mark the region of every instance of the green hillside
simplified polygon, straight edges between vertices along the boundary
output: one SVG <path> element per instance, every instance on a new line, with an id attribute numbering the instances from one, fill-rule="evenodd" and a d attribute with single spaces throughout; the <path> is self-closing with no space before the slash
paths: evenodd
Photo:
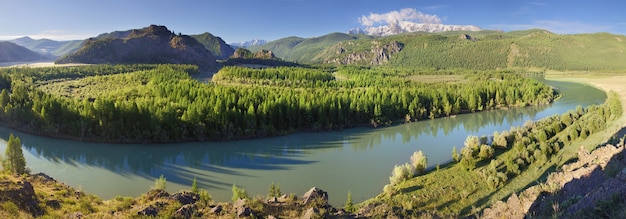
<path id="1" fill-rule="evenodd" d="M 350 40 L 365 39 L 371 39 L 374 37 L 363 35 L 358 35 L 339 33 L 332 33 L 319 37 L 309 38 L 289 37 L 270 42 L 266 44 L 248 47 L 248 49 L 254 52 L 265 49 L 273 52 L 278 57 L 288 61 L 312 63 L 318 63 L 324 61 L 317 55 L 329 47 L 339 42 Z"/>
<path id="2" fill-rule="evenodd" d="M 199 42 L 204 45 L 206 49 L 207 49 L 218 59 L 226 59 L 233 54 L 235 50 L 227 44 L 226 44 L 224 40 L 211 34 L 212 33 L 204 32 L 206 33 L 195 35 L 190 35 L 191 37 L 196 39 Z"/>
<path id="3" fill-rule="evenodd" d="M 536 68 L 556 70 L 601 71 L 620 71 L 626 69 L 626 36 L 604 33 L 565 35 L 556 34 L 539 29 L 506 32 L 494 31 L 488 31 L 468 32 L 458 31 L 439 33 L 417 32 L 377 38 L 355 35 L 335 33 L 315 38 L 304 38 L 290 37 L 274 41 L 261 46 L 252 47 L 251 50 L 267 49 L 273 51 L 277 57 L 302 63 L 347 64 L 359 64 L 363 65 L 382 64 L 394 66 L 445 69 L 461 68 L 482 70 L 512 68 Z M 394 44 L 401 46 L 401 51 L 393 52 L 384 50 Z M 387 62 L 371 61 L 378 55 L 390 58 Z"/>

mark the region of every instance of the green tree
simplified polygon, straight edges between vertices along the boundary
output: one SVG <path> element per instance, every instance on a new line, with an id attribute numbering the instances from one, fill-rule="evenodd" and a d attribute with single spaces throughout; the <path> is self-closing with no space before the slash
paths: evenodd
<path id="1" fill-rule="evenodd" d="M 19 137 L 15 137 L 11 132 L 9 139 L 7 143 L 7 147 L 5 153 L 6 158 L 3 162 L 3 166 L 4 170 L 10 173 L 20 175 L 26 173 L 26 162 L 22 150 L 22 145 Z"/>
<path id="2" fill-rule="evenodd" d="M 235 202 L 239 199 L 248 199 L 249 197 L 246 190 L 242 188 L 238 187 L 234 184 L 233 183 L 232 192 L 232 196 L 231 201 L 232 199 L 233 203 Z"/>
<path id="3" fill-rule="evenodd" d="M 197 194 L 199 193 L 199 189 L 197 185 L 197 180 L 195 176 L 192 182 L 191 188 L 191 192 Z"/>
<path id="4" fill-rule="evenodd" d="M 155 189 L 164 190 L 166 189 L 166 179 L 162 173 L 159 178 L 155 180 L 155 185 L 154 187 Z"/>
<path id="5" fill-rule="evenodd" d="M 344 206 L 344 210 L 346 210 L 348 212 L 353 212 L 355 210 L 354 208 L 352 196 L 351 191 L 348 191 L 347 200 Z"/>
<path id="6" fill-rule="evenodd" d="M 273 181 L 272 184 L 270 186 L 268 193 L 268 197 L 279 197 L 281 194 L 280 188 L 280 184 L 275 184 Z"/>

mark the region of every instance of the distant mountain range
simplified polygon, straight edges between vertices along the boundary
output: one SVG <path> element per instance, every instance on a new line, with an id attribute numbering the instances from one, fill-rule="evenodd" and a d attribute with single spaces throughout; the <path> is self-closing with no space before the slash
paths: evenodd
<path id="1" fill-rule="evenodd" d="M 192 37 L 180 34 L 176 35 L 164 26 L 151 25 L 149 27 L 124 31 L 118 31 L 102 34 L 94 38 L 87 39 L 77 51 L 67 55 L 57 60 L 56 63 L 78 63 L 101 64 L 120 64 L 143 63 L 160 63 L 191 64 L 199 66 L 202 69 L 208 69 L 216 65 L 214 55 L 202 44 Z"/>
<path id="2" fill-rule="evenodd" d="M 247 48 L 251 46 L 253 46 L 262 45 L 267 43 L 270 41 L 259 39 L 252 39 L 254 40 L 244 41 L 246 42 L 235 43 L 229 44 L 233 47 L 238 48 Z"/>
<path id="3" fill-rule="evenodd" d="M 478 31 L 482 30 L 479 27 L 471 25 L 448 25 L 440 24 L 418 23 L 411 22 L 405 21 L 391 23 L 385 26 L 369 27 L 364 28 L 366 29 L 355 28 L 351 29 L 346 33 L 351 34 L 363 34 L 375 36 L 389 36 L 403 33 L 418 32 L 426 32 L 433 33 L 449 31 Z"/>
<path id="4" fill-rule="evenodd" d="M 80 46 L 83 40 L 62 41 L 56 41 L 48 39 L 39 39 L 35 40 L 27 36 L 19 38 L 12 40 L 8 41 L 24 47 L 29 48 L 28 49 L 39 53 L 44 55 L 51 56 L 59 57 L 68 54 L 77 50 Z"/>
<path id="5" fill-rule="evenodd" d="M 11 42 L 5 41 L 0 41 L 0 62 L 26 62 L 33 61 L 50 60 L 51 58 L 47 56 L 40 54 L 30 50 L 29 49 Z"/>

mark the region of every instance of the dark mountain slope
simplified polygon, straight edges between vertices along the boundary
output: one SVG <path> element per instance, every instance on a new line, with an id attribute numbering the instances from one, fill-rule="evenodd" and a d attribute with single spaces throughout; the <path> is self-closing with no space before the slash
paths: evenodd
<path id="1" fill-rule="evenodd" d="M 64 57 L 56 61 L 56 63 L 78 63 L 101 64 L 105 63 L 118 64 L 147 63 L 159 63 L 190 64 L 197 65 L 202 69 L 206 69 L 216 66 L 215 58 L 211 52 L 207 50 L 204 46 L 192 37 L 185 35 L 176 35 L 163 26 L 152 25 L 142 29 L 135 29 L 127 31 L 118 31 L 107 34 L 103 34 L 95 38 L 87 39 L 81 48 L 75 52 Z"/>

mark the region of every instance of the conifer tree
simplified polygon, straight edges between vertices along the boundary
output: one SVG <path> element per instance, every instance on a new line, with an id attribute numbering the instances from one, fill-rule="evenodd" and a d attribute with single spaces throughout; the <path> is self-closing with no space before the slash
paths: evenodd
<path id="1" fill-rule="evenodd" d="M 22 146 L 20 139 L 12 134 L 10 135 L 5 153 L 6 158 L 3 162 L 3 166 L 4 170 L 10 173 L 16 174 L 20 175 L 26 173 L 26 162 L 22 150 L 21 146 Z"/>

